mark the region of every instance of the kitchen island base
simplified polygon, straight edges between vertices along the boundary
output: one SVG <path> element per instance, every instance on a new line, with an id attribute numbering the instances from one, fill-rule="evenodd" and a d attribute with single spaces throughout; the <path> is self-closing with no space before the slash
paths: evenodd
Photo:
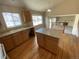
<path id="1" fill-rule="evenodd" d="M 41 47 L 50 52 L 56 55 L 58 51 L 58 38 L 56 38 L 43 34 L 39 33 L 35 33 L 37 34 L 37 42 L 39 46 L 40 47 Z"/>

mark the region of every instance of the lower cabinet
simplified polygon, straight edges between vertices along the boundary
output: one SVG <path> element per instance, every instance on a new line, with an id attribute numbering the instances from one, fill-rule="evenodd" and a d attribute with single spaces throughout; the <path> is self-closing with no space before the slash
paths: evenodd
<path id="1" fill-rule="evenodd" d="M 37 34 L 37 40 L 39 47 L 41 47 L 47 50 L 52 53 L 57 54 L 58 50 L 58 41 L 59 39 L 58 38 L 54 38 L 50 36 L 39 33 L 35 33 Z"/>
<path id="2" fill-rule="evenodd" d="M 28 36 L 29 38 L 28 31 L 22 31 L 14 34 L 15 39 L 14 40 L 16 45 L 19 45 L 29 39 Z"/>
<path id="3" fill-rule="evenodd" d="M 45 40 L 43 35 L 41 34 L 37 34 L 37 41 L 39 46 L 44 47 L 45 45 Z"/>
<path id="4" fill-rule="evenodd" d="M 46 42 L 45 40 L 46 46 L 45 48 L 49 50 L 51 52 L 55 54 L 57 54 L 58 50 L 58 39 L 56 38 L 51 37 L 47 36 L 45 36 Z"/>
<path id="5" fill-rule="evenodd" d="M 0 43 L 3 43 L 5 47 L 6 51 L 7 52 L 8 52 L 20 45 L 28 40 L 29 40 L 29 31 L 31 30 L 28 29 L 26 30 L 15 33 L 11 35 L 10 35 L 0 38 Z"/>
<path id="6" fill-rule="evenodd" d="M 2 39 L 2 43 L 4 44 L 5 48 L 5 49 L 7 52 L 14 48 L 15 46 L 15 44 L 13 36 L 11 35 L 12 36 L 7 36 L 3 38 Z"/>

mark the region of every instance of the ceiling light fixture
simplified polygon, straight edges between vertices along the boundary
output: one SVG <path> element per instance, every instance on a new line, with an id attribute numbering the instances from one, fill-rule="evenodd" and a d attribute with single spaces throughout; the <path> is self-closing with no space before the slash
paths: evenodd
<path id="1" fill-rule="evenodd" d="M 48 9 L 47 12 L 51 12 L 51 9 Z"/>

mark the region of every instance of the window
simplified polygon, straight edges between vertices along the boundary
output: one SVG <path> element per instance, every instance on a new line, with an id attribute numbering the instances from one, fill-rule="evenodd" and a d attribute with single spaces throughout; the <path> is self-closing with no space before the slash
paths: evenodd
<path id="1" fill-rule="evenodd" d="M 21 21 L 20 15 L 17 13 L 13 13 L 3 12 L 2 14 L 3 16 L 7 27 L 10 28 L 14 27 L 19 26 L 22 24 Z"/>
<path id="2" fill-rule="evenodd" d="M 35 26 L 41 24 L 42 24 L 42 16 L 37 16 L 33 15 L 32 17 L 33 21 L 33 25 Z"/>

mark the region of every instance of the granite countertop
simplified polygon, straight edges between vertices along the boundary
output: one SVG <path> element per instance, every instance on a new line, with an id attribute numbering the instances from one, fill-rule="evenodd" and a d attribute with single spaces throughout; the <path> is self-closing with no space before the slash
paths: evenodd
<path id="1" fill-rule="evenodd" d="M 66 34 L 61 31 L 50 29 L 45 28 L 41 28 L 35 31 L 35 32 L 43 34 L 56 38 L 61 39 L 61 38 L 70 37 L 75 37 L 73 35 L 67 34 Z"/>
<path id="2" fill-rule="evenodd" d="M 59 31 L 58 33 L 58 31 L 45 28 L 41 28 L 35 31 L 38 33 L 40 33 L 50 36 L 57 38 L 60 38 L 61 35 Z"/>
<path id="3" fill-rule="evenodd" d="M 5 31 L 1 33 L 0 31 L 0 38 L 6 36 L 13 34 L 17 32 L 21 31 L 35 27 L 31 24 L 33 23 L 29 23 L 27 24 L 22 26 L 17 28 L 18 29 L 13 29 L 9 31 Z"/>

